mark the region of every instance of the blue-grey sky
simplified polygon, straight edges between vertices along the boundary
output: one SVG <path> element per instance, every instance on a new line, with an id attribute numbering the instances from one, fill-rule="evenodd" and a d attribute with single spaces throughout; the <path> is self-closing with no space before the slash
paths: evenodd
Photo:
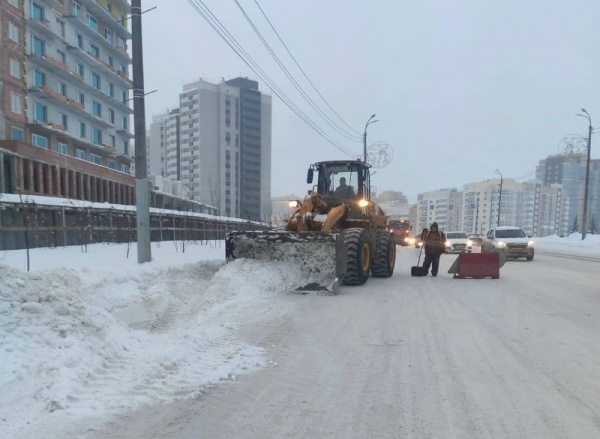
<path id="1" fill-rule="evenodd" d="M 319 0 L 257 0 L 313 83 L 348 124 L 361 134 L 368 117 L 375 112 L 379 121 L 369 127 L 368 142 L 388 141 L 394 149 L 394 160 L 374 176 L 373 183 L 379 190 L 401 190 L 413 201 L 417 193 L 496 177 L 494 170 L 499 169 L 507 179 L 532 175 L 540 158 L 556 153 L 561 139 L 571 133 L 587 134 L 587 121 L 574 115 L 584 106 L 600 127 L 600 2 L 596 0 L 416 0 L 325 1 Z M 187 0 L 143 0 L 143 8 L 159 7 L 144 15 L 145 89 L 159 91 L 146 98 L 147 123 L 153 114 L 176 105 L 183 83 L 202 77 L 215 82 L 240 75 L 258 79 L 191 6 Z M 312 162 L 347 157 L 309 128 L 274 95 L 273 100 L 272 195 L 305 194 L 305 171 Z M 305 102 L 268 53 L 233 0 L 203 0 L 213 12 L 282 90 L 340 145 L 358 155 L 362 153 L 362 142 L 352 142 L 334 132 Z M 331 118 L 341 123 L 326 107 L 295 66 L 263 18 L 254 0 L 238 0 L 300 84 Z M 600 157 L 597 146 L 592 145 L 592 158 Z M 264 83 L 259 84 L 262 91 L 271 92 Z"/>

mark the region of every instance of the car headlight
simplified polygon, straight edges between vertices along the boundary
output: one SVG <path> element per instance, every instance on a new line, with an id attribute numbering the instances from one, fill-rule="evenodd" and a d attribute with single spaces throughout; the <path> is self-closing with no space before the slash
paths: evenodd
<path id="1" fill-rule="evenodd" d="M 528 241 L 528 247 L 533 247 L 534 245 L 534 241 Z"/>
<path id="2" fill-rule="evenodd" d="M 450 247 L 452 246 L 452 242 L 448 240 L 445 242 L 446 247 Z"/>
<path id="3" fill-rule="evenodd" d="M 473 245 L 473 241 L 469 240 L 467 242 L 467 246 L 469 246 L 469 247 Z"/>
<path id="4" fill-rule="evenodd" d="M 361 199 L 358 203 L 359 207 L 361 207 L 363 208 L 368 206 L 369 205 L 369 201 L 364 199 Z"/>
<path id="5" fill-rule="evenodd" d="M 407 241 L 409 244 L 410 245 L 414 245 L 415 241 L 415 239 L 413 238 L 408 238 Z"/>
<path id="6" fill-rule="evenodd" d="M 497 247 L 504 247 L 506 246 L 506 242 L 502 241 L 498 241 L 496 244 Z"/>

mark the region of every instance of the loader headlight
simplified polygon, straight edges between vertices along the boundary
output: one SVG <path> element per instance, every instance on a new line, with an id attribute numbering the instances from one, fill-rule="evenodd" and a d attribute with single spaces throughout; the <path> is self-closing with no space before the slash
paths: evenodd
<path id="1" fill-rule="evenodd" d="M 298 201 L 294 200 L 288 203 L 288 206 L 291 208 L 295 208 L 299 206 L 299 205 Z"/>
<path id="2" fill-rule="evenodd" d="M 472 247 L 473 243 L 473 241 L 469 240 L 467 242 L 467 246 L 470 247 Z"/>
<path id="3" fill-rule="evenodd" d="M 369 201 L 364 199 L 361 199 L 358 203 L 359 207 L 361 207 L 363 208 L 368 206 L 369 205 Z"/>
<path id="4" fill-rule="evenodd" d="M 533 247 L 534 245 L 534 241 L 528 241 L 528 247 Z"/>

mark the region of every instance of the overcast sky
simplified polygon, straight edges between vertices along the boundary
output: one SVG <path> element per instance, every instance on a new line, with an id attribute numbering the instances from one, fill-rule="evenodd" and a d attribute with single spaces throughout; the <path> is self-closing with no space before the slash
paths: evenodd
<path id="1" fill-rule="evenodd" d="M 315 0 L 257 0 L 310 79 L 345 122 L 361 133 L 369 116 L 376 112 L 379 122 L 368 127 L 368 142 L 387 141 L 393 148 L 394 160 L 374 176 L 373 183 L 379 190 L 400 190 L 414 202 L 417 193 L 448 187 L 462 188 L 463 184 L 498 177 L 494 172 L 498 168 L 506 178 L 531 177 L 540 158 L 557 153 L 561 139 L 572 133 L 587 134 L 587 121 L 574 115 L 584 106 L 600 127 L 600 0 L 371 0 L 367 1 Z M 157 5 L 158 9 L 144 15 L 145 91 L 159 90 L 146 98 L 147 123 L 157 113 L 176 106 L 183 84 L 199 78 L 215 82 L 237 76 L 258 77 L 220 38 L 186 0 L 142 0 L 144 10 Z M 322 160 L 348 158 L 299 119 L 278 97 L 273 96 L 272 195 L 306 194 L 305 176 L 309 164 Z M 330 128 L 297 92 L 259 40 L 233 0 L 203 0 L 269 76 L 306 114 L 345 149 L 360 156 L 363 144 L 346 139 Z M 325 105 L 299 71 L 262 16 L 254 0 L 238 0 L 299 83 L 332 120 L 345 127 Z M 600 158 L 599 145 L 592 145 L 592 158 Z M 271 93 L 265 83 L 260 83 L 261 91 Z"/>

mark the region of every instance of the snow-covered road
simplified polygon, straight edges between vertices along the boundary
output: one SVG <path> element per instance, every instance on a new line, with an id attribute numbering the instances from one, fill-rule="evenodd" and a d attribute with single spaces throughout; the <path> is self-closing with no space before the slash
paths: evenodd
<path id="1" fill-rule="evenodd" d="M 0 436 L 13 439 L 148 438 L 273 438 L 368 437 L 495 438 L 600 437 L 600 327 L 600 237 L 579 237 L 538 239 L 535 262 L 507 262 L 499 280 L 454 280 L 445 271 L 455 257 L 444 255 L 439 278 L 410 278 L 409 271 L 416 261 L 415 249 L 399 249 L 396 272 L 392 280 L 372 279 L 362 288 L 343 288 L 337 297 L 286 294 L 291 286 L 302 284 L 306 276 L 295 264 L 242 261 L 224 264 L 222 242 L 189 243 L 184 253 L 181 243 L 153 243 L 153 261 L 137 265 L 134 246 L 129 253 L 126 244 L 32 250 L 30 274 L 24 271 L 25 251 L 0 253 Z"/>
<path id="2" fill-rule="evenodd" d="M 73 431 L 72 437 L 115 438 L 448 438 L 600 438 L 600 277 L 598 261 L 536 255 L 535 262 L 509 261 L 502 270 L 500 280 L 455 280 L 445 273 L 454 256 L 443 256 L 439 278 L 411 278 L 409 272 L 416 259 L 415 249 L 399 249 L 396 272 L 392 280 L 372 279 L 362 288 L 344 288 L 337 297 L 277 295 L 280 312 L 242 328 L 238 336 L 248 344 L 265 349 L 269 367 L 201 392 L 196 398 L 161 404 L 126 413 L 97 429 Z"/>

